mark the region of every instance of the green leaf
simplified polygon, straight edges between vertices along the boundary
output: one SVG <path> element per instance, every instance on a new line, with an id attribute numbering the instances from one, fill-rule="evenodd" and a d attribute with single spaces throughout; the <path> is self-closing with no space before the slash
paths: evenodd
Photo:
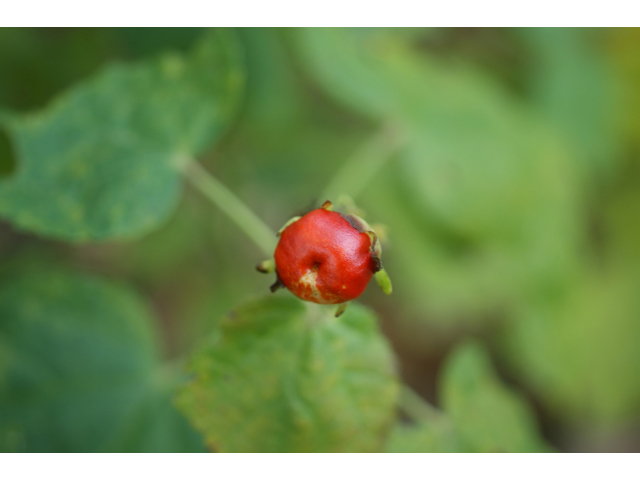
<path id="1" fill-rule="evenodd" d="M 382 451 L 384 439 L 394 419 L 398 386 L 391 351 L 378 329 L 374 315 L 362 306 L 352 303 L 341 317 L 335 319 L 332 308 L 302 302 L 289 295 L 277 295 L 254 301 L 241 307 L 220 322 L 219 328 L 201 351 L 194 356 L 190 366 L 196 378 L 180 394 L 179 405 L 195 426 L 205 434 L 209 445 L 222 452 Z"/>
<path id="2" fill-rule="evenodd" d="M 9 175 L 15 170 L 15 155 L 10 140 L 8 136 L 4 131 L 0 130 L 0 179 Z M 2 115 L 1 111 L 0 115 Z"/>
<path id="3" fill-rule="evenodd" d="M 394 296 L 397 306 L 396 327 L 404 329 L 410 342 L 422 341 L 422 348 L 441 349 L 443 337 L 458 336 L 461 328 L 477 328 L 481 325 L 496 319 L 496 312 L 509 313 L 512 306 L 517 304 L 524 295 L 539 288 L 552 288 L 565 282 L 567 273 L 575 269 L 579 250 L 569 248 L 576 240 L 576 221 L 557 211 L 548 213 L 556 216 L 556 236 L 541 227 L 551 219 L 541 218 L 530 226 L 530 238 L 519 243 L 507 243 L 489 238 L 481 242 L 462 236 L 422 209 L 407 188 L 397 164 L 391 162 L 370 185 L 358 203 L 367 211 L 375 215 L 376 220 L 385 225 L 389 233 L 389 244 L 384 246 L 385 265 L 394 283 Z M 429 326 L 429 334 L 422 337 L 415 335 L 415 320 Z M 558 221 L 566 217 L 564 224 Z"/>
<path id="4" fill-rule="evenodd" d="M 174 392 L 174 385 L 168 384 L 148 390 L 146 395 L 122 421 L 122 428 L 118 431 L 118 435 L 107 445 L 106 450 L 116 452 L 165 452 L 170 453 L 183 452 L 187 453 L 196 452 L 200 453 L 207 452 L 202 436 L 193 429 L 184 417 L 175 409 L 173 400 Z"/>
<path id="5" fill-rule="evenodd" d="M 56 95 L 77 81 L 97 71 L 104 62 L 111 60 L 120 53 L 120 41 L 114 42 L 114 31 L 108 28 L 71 28 L 57 31 L 33 28 L 3 28 L 0 35 L 0 104 L 16 110 L 23 111 L 40 108 Z"/>
<path id="6" fill-rule="evenodd" d="M 556 138 L 538 124 L 526 107 L 496 81 L 465 64 L 448 62 L 417 50 L 394 30 L 302 29 L 298 33 L 301 58 L 309 70 L 327 91 L 347 105 L 379 120 L 395 120 L 405 128 L 408 139 L 402 162 L 405 181 L 423 207 L 461 235 L 472 238 L 498 238 L 510 241 L 526 236 L 527 225 L 543 211 L 552 206 L 564 212 L 575 188 L 571 161 L 559 146 Z"/>
<path id="7" fill-rule="evenodd" d="M 146 63 L 113 66 L 59 98 L 44 111 L 30 115 L 2 119 L 1 125 L 11 137 L 17 161 L 16 174 L 0 181 L 0 213 L 20 228 L 44 235 L 77 242 L 139 236 L 153 228 L 168 216 L 176 204 L 181 188 L 180 168 L 188 159 L 205 151 L 227 128 L 237 109 L 244 82 L 244 75 L 237 43 L 230 31 L 213 29 L 188 56 L 170 54 Z"/>
<path id="8" fill-rule="evenodd" d="M 620 106 L 611 66 L 596 48 L 596 40 L 602 40 L 603 32 L 587 29 L 559 28 L 525 28 L 515 30 L 531 52 L 533 58 L 531 63 L 536 66 L 527 75 L 529 95 L 533 104 L 546 116 L 555 129 L 562 131 L 575 150 L 579 161 L 579 170 L 596 180 L 611 176 L 619 153 L 617 145 L 620 114 Z"/>
<path id="9" fill-rule="evenodd" d="M 487 352 L 482 345 L 476 342 L 467 342 L 455 349 L 447 359 L 439 378 L 440 401 L 443 411 L 421 405 L 422 400 L 414 394 L 404 396 L 401 402 L 402 409 L 415 420 L 414 424 L 398 423 L 391 432 L 387 446 L 389 452 L 537 452 L 551 450 L 540 435 L 535 418 L 524 400 L 514 392 L 502 384 L 493 369 Z"/>
<path id="10" fill-rule="evenodd" d="M 447 360 L 441 378 L 441 402 L 445 411 L 455 425 L 455 429 L 465 451 L 476 452 L 536 452 L 549 450 L 539 433 L 534 416 L 523 399 L 517 394 L 501 384 L 492 367 L 488 353 L 479 343 L 469 342 L 458 347 Z"/>
<path id="11" fill-rule="evenodd" d="M 370 125 L 353 117 L 344 118 L 344 111 L 327 102 L 311 89 L 291 56 L 289 45 L 285 43 L 292 29 L 251 28 L 238 30 L 238 35 L 246 53 L 247 83 L 241 116 L 228 138 L 216 150 L 216 172 L 232 190 L 245 192 L 247 202 L 257 208 L 259 215 L 278 224 L 281 220 L 264 208 L 264 198 L 270 198 L 269 204 L 289 205 L 291 216 L 314 205 L 318 200 L 312 200 L 313 192 L 320 192 L 328 181 L 331 174 L 357 149 L 368 133 Z M 250 158 L 251 169 L 245 168 Z"/>
<path id="12" fill-rule="evenodd" d="M 160 53 L 167 50 L 180 51 L 185 51 L 189 49 L 202 34 L 207 29 L 203 28 L 181 27 L 115 27 L 112 32 L 127 53 L 131 55 L 135 58 L 142 58 Z"/>
<path id="13" fill-rule="evenodd" d="M 389 438 L 387 448 L 389 453 L 450 453 L 459 451 L 458 439 L 449 420 L 444 415 L 440 421 L 421 421 L 414 425 L 397 424 L 392 431 Z"/>
<path id="14" fill-rule="evenodd" d="M 173 379 L 159 368 L 159 361 L 149 315 L 136 296 L 124 288 L 95 278 L 42 268 L 13 276 L 0 287 L 0 451 L 52 452 L 135 451 L 180 451 L 203 450 L 202 442 L 170 404 L 169 398 Z"/>
<path id="15" fill-rule="evenodd" d="M 640 334 L 640 304 L 637 291 L 640 277 L 639 273 L 617 269 L 606 273 L 599 271 L 585 272 L 568 291 L 550 298 L 542 298 L 523 306 L 514 319 L 505 329 L 503 338 L 506 355 L 516 374 L 537 392 L 545 406 L 569 424 L 616 427 L 637 420 L 637 410 L 640 403 L 640 385 L 634 380 L 640 377 L 640 350 L 637 345 Z"/>
<path id="16" fill-rule="evenodd" d="M 640 29 L 608 29 L 607 57 L 611 60 L 616 72 L 616 76 L 624 107 L 624 118 L 621 126 L 627 140 L 636 150 L 640 144 L 640 119 L 637 113 L 640 109 L 640 91 L 637 87 L 640 82 L 640 57 L 635 53 L 640 46 Z"/>
<path id="17" fill-rule="evenodd" d="M 334 97 L 349 107 L 372 118 L 395 117 L 402 112 L 402 101 L 407 85 L 401 90 L 400 82 L 413 83 L 416 77 L 415 73 L 403 68 L 412 66 L 398 59 L 402 46 L 387 29 L 375 29 L 302 28 L 297 30 L 296 41 L 300 59 L 311 74 Z M 398 73 L 402 67 L 403 74 Z M 392 64 L 397 60 L 399 64 Z"/>

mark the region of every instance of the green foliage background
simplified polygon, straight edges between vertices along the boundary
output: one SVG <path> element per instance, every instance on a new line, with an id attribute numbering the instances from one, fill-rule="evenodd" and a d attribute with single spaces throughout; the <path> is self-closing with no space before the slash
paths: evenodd
<path id="1" fill-rule="evenodd" d="M 418 29 L 0 29 L 0 450 L 5 451 L 600 451 L 640 451 L 640 99 L 640 29 Z M 190 186 L 182 173 L 195 158 L 275 230 L 294 215 L 319 206 L 327 184 L 353 196 L 369 222 L 385 225 L 384 264 L 394 283 L 394 294 L 386 298 L 374 285 L 337 320 L 324 308 L 299 302 L 286 291 L 268 295 L 270 280 L 253 271 L 263 255 L 228 218 Z"/>

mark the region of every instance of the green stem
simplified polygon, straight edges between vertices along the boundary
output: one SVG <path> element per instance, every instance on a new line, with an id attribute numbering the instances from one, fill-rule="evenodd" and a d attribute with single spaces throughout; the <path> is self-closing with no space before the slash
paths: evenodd
<path id="1" fill-rule="evenodd" d="M 184 168 L 185 175 L 196 188 L 208 198 L 254 242 L 269 259 L 273 256 L 277 241 L 276 234 L 248 207 L 216 178 L 210 174 L 195 160 L 190 160 Z"/>
<path id="2" fill-rule="evenodd" d="M 348 194 L 354 200 L 386 162 L 395 153 L 405 144 L 405 139 L 399 127 L 392 123 L 386 123 L 348 159 L 337 172 L 319 197 L 319 201 L 330 199 L 334 201 L 342 194 Z"/>
<path id="3" fill-rule="evenodd" d="M 402 383 L 399 403 L 402 410 L 414 420 L 421 420 L 430 421 L 439 420 L 442 414 L 438 409 L 423 398 L 407 385 L 403 384 Z"/>

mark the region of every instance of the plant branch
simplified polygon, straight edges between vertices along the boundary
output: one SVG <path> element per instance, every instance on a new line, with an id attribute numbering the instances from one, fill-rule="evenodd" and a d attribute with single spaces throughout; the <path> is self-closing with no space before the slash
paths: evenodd
<path id="1" fill-rule="evenodd" d="M 184 172 L 191 184 L 210 200 L 251 239 L 258 248 L 269 258 L 273 256 L 276 245 L 276 234 L 246 205 L 217 179 L 206 170 L 195 160 L 191 160 L 185 165 Z"/>
<path id="2" fill-rule="evenodd" d="M 348 194 L 353 199 L 359 194 L 392 155 L 398 151 L 405 143 L 405 138 L 397 124 L 389 122 L 384 124 L 381 128 L 348 158 L 330 181 L 320 196 L 319 201 L 330 199 L 336 200 L 340 194 Z"/>

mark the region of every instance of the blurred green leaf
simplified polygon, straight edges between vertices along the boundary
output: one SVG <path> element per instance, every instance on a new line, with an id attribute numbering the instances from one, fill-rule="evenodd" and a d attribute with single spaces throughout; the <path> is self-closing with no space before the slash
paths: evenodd
<path id="1" fill-rule="evenodd" d="M 421 421 L 414 425 L 397 424 L 391 432 L 388 442 L 388 451 L 391 453 L 451 453 L 460 451 L 457 438 L 450 421 L 443 416 L 441 421 L 437 422 L 431 421 Z"/>
<path id="2" fill-rule="evenodd" d="M 117 436 L 107 446 L 106 450 L 116 452 L 132 452 L 203 453 L 207 451 L 202 436 L 195 431 L 184 417 L 175 409 L 173 400 L 174 390 L 172 385 L 162 387 L 149 390 L 144 398 L 142 398 L 124 420 Z"/>
<path id="3" fill-rule="evenodd" d="M 334 318 L 332 308 L 302 302 L 287 294 L 267 297 L 242 306 L 223 319 L 210 341 L 192 358 L 191 369 L 197 377 L 180 394 L 179 405 L 196 427 L 205 434 L 208 444 L 217 450 L 227 452 L 358 451 L 382 451 L 383 440 L 394 419 L 398 388 L 392 355 L 376 324 L 375 316 L 362 306 L 352 303 L 342 317 Z"/>
<path id="4" fill-rule="evenodd" d="M 437 328 L 453 329 L 463 323 L 467 324 L 481 322 L 484 315 L 496 311 L 502 304 L 512 301 L 523 281 L 521 260 L 509 258 L 509 252 L 485 248 L 456 235 L 431 216 L 424 215 L 407 192 L 396 168 L 388 168 L 363 196 L 362 204 L 375 220 L 385 225 L 389 232 L 388 244 L 384 246 L 384 262 L 394 283 L 394 298 L 401 309 L 410 317 L 420 319 Z"/>
<path id="5" fill-rule="evenodd" d="M 417 201 L 460 234 L 472 238 L 518 238 L 536 213 L 566 200 L 565 190 L 572 191 L 575 182 L 567 155 L 560 150 L 554 137 L 536 123 L 524 105 L 497 82 L 464 64 L 449 62 L 424 54 L 418 54 L 404 38 L 389 30 L 303 29 L 298 31 L 302 60 L 327 91 L 356 110 L 382 120 L 397 120 L 407 131 L 409 140 L 403 158 L 405 181 L 413 190 Z M 549 183 L 555 175 L 561 179 Z"/>
<path id="6" fill-rule="evenodd" d="M 568 156 L 558 146 L 555 138 L 539 125 L 529 119 L 502 94 L 486 87 L 481 79 L 469 74 L 452 71 L 449 77 L 442 77 L 439 101 L 426 103 L 421 114 L 410 127 L 413 140 L 408 146 L 402 163 L 405 183 L 414 191 L 416 202 L 459 235 L 472 240 L 512 243 L 523 243 L 529 239 L 532 224 L 548 218 L 546 228 L 555 228 L 573 213 L 577 184 Z M 457 85 L 462 92 L 444 87 L 451 84 Z"/>
<path id="7" fill-rule="evenodd" d="M 7 134 L 2 130 L 0 130 L 0 179 L 9 175 L 14 172 L 15 168 L 15 154 L 10 140 Z M 2 115 L 1 111 L 0 115 Z"/>
<path id="8" fill-rule="evenodd" d="M 177 51 L 187 51 L 195 42 L 200 37 L 206 34 L 207 28 L 161 27 L 119 27 L 114 29 L 112 34 L 117 42 L 123 46 L 128 54 L 136 58 L 140 58 L 158 54 L 168 50 Z"/>
<path id="9" fill-rule="evenodd" d="M 394 180 L 387 176 L 365 193 L 365 205 L 390 227 L 391 240 L 402 244 L 397 253 L 402 271 L 394 275 L 392 261 L 389 273 L 407 286 L 395 289 L 411 297 L 407 305 L 430 319 L 482 319 L 486 312 L 494 313 L 526 293 L 550 282 L 563 282 L 581 254 L 580 235 L 584 228 L 578 215 L 580 188 L 571 159 L 554 134 L 544 127 L 525 105 L 494 79 L 461 62 L 447 61 L 416 49 L 394 30 L 299 29 L 300 58 L 317 81 L 335 98 L 362 113 L 381 120 L 396 120 L 406 131 L 409 140 L 398 161 L 396 185 L 385 187 Z"/>
<path id="10" fill-rule="evenodd" d="M 634 380 L 640 377 L 640 351 L 637 344 L 640 337 L 640 304 L 637 293 L 640 275 L 622 270 L 616 270 L 609 273 L 587 272 L 564 294 L 549 298 L 539 299 L 530 305 L 523 305 L 514 322 L 507 326 L 504 335 L 505 348 L 510 365 L 539 395 L 548 408 L 569 423 L 582 423 L 616 425 L 637 417 L 637 409 L 640 402 L 640 385 Z"/>
<path id="11" fill-rule="evenodd" d="M 182 197 L 176 214 L 171 216 L 166 223 L 156 229 L 148 235 L 130 242 L 109 245 L 106 253 L 108 264 L 124 273 L 128 277 L 147 285 L 151 285 L 169 281 L 174 278 L 177 273 L 189 269 L 193 269 L 196 263 L 203 261 L 199 258 L 195 258 L 199 252 L 212 247 L 211 242 L 207 241 L 203 232 L 206 224 L 203 220 L 210 220 L 210 206 L 194 195 L 187 194 Z M 92 245 L 84 248 L 94 248 Z"/>
<path id="12" fill-rule="evenodd" d="M 214 30 L 186 57 L 170 54 L 156 61 L 136 65 L 111 67 L 90 81 L 73 89 L 41 113 L 4 120 L 3 126 L 12 138 L 17 159 L 16 174 L 0 182 L 0 212 L 21 228 L 42 234 L 73 241 L 86 241 L 138 236 L 148 231 L 167 217 L 176 204 L 180 188 L 180 163 L 208 148 L 228 126 L 238 106 L 244 78 L 238 46 L 232 33 L 225 30 Z"/>
<path id="13" fill-rule="evenodd" d="M 624 428 L 637 419 L 637 409 L 640 402 L 640 385 L 632 379 L 640 378 L 640 351 L 637 347 L 637 340 L 640 336 L 640 304 L 636 289 L 640 282 L 640 197 L 638 187 L 640 180 L 638 167 L 626 169 L 613 190 L 600 197 L 595 215 L 598 229 L 593 249 L 595 254 L 589 263 L 585 262 L 564 288 L 531 297 L 520 303 L 514 313 L 514 320 L 505 326 L 502 339 L 505 355 L 514 372 L 536 392 L 544 406 L 566 425 L 594 428 Z"/>
<path id="14" fill-rule="evenodd" d="M 327 102 L 309 87 L 290 54 L 290 29 L 253 28 L 239 30 L 238 35 L 246 52 L 247 76 L 246 98 L 239 121 L 229 136 L 216 152 L 210 166 L 229 187 L 240 193 L 259 215 L 278 228 L 286 219 L 318 203 L 316 197 L 331 176 L 331 172 L 357 148 L 370 129 L 370 125 L 354 116 L 344 116 L 344 110 Z"/>
<path id="15" fill-rule="evenodd" d="M 466 342 L 457 347 L 448 357 L 439 378 L 442 412 L 432 408 L 413 409 L 412 417 L 419 417 L 414 425 L 397 424 L 389 437 L 388 450 L 394 452 L 527 452 L 549 451 L 548 447 L 540 435 L 535 418 L 524 400 L 501 383 L 494 371 L 487 352 L 481 344 L 476 342 Z"/>
<path id="16" fill-rule="evenodd" d="M 575 150 L 580 164 L 578 169 L 593 180 L 610 179 L 619 156 L 618 143 L 620 108 L 617 87 L 612 66 L 605 60 L 604 51 L 598 51 L 596 41 L 603 31 L 569 28 L 524 28 L 515 30 L 528 48 L 532 58 L 530 69 L 526 77 L 529 97 L 534 107 L 540 110 L 557 130 L 563 132 L 564 136 Z"/>
<path id="17" fill-rule="evenodd" d="M 404 94 L 411 96 L 415 89 L 416 72 L 412 70 L 413 64 L 404 62 L 397 56 L 403 53 L 402 37 L 398 42 L 391 31 L 383 29 L 362 29 L 308 28 L 297 30 L 296 41 L 300 59 L 316 81 L 337 99 L 349 107 L 374 119 L 402 117 Z M 386 59 L 388 63 L 380 62 L 382 58 Z"/>
<path id="18" fill-rule="evenodd" d="M 570 274 L 579 262 L 582 251 L 574 246 L 579 243 L 580 220 L 565 211 L 549 209 L 528 226 L 529 235 L 517 242 L 509 242 L 488 238 L 481 242 L 460 235 L 434 216 L 423 210 L 414 199 L 412 192 L 406 189 L 402 174 L 396 165 L 389 165 L 362 196 L 361 204 L 375 221 L 385 225 L 389 233 L 388 243 L 384 244 L 384 262 L 394 283 L 394 308 L 398 317 L 421 321 L 432 327 L 432 335 L 437 331 L 447 337 L 460 332 L 461 328 L 474 328 L 491 321 L 499 321 L 526 295 L 533 291 L 553 289 L 567 282 Z M 437 348 L 442 338 L 435 339 L 431 346 Z M 407 322 L 406 329 L 414 328 Z"/>
<path id="19" fill-rule="evenodd" d="M 479 343 L 470 342 L 460 346 L 451 354 L 446 363 L 440 380 L 442 404 L 445 411 L 451 419 L 465 451 L 478 452 L 532 452 L 547 451 L 548 447 L 540 436 L 534 416 L 523 399 L 505 386 L 501 384 L 493 370 L 488 353 Z"/>
<path id="20" fill-rule="evenodd" d="M 632 271 L 640 273 L 640 167 L 640 162 L 634 172 L 625 172 L 624 185 L 619 185 L 610 197 L 601 203 L 602 228 L 604 237 L 603 259 L 607 267 L 615 271 Z"/>
<path id="21" fill-rule="evenodd" d="M 170 404 L 171 377 L 160 369 L 149 315 L 136 296 L 125 288 L 94 278 L 41 267 L 5 280 L 0 289 L 0 451 L 56 452 L 129 451 L 184 451 L 203 450 L 202 442 Z"/>
<path id="22" fill-rule="evenodd" d="M 628 135 L 630 142 L 636 149 L 640 148 L 640 116 L 636 115 L 640 108 L 640 63 L 640 56 L 636 53 L 640 47 L 640 29 L 634 28 L 615 28 L 607 30 L 608 37 L 607 56 L 611 60 L 620 84 L 622 109 L 624 110 L 624 121 L 619 127 Z"/>
<path id="23" fill-rule="evenodd" d="M 113 45 L 115 39 L 113 30 L 106 28 L 3 28 L 0 33 L 0 105 L 21 111 L 41 108 L 57 94 L 74 83 L 94 73 L 106 62 L 115 59 L 119 50 Z"/>
<path id="24" fill-rule="evenodd" d="M 236 32 L 246 52 L 247 76 L 247 90 L 245 106 L 243 113 L 244 127 L 248 129 L 250 134 L 259 135 L 261 128 L 268 130 L 270 135 L 283 136 L 288 129 L 295 127 L 295 120 L 303 108 L 301 104 L 302 88 L 291 63 L 288 59 L 281 30 L 273 28 L 241 28 Z M 291 140 L 290 134 L 287 138 Z M 263 140 L 269 141 L 267 137 Z"/>

